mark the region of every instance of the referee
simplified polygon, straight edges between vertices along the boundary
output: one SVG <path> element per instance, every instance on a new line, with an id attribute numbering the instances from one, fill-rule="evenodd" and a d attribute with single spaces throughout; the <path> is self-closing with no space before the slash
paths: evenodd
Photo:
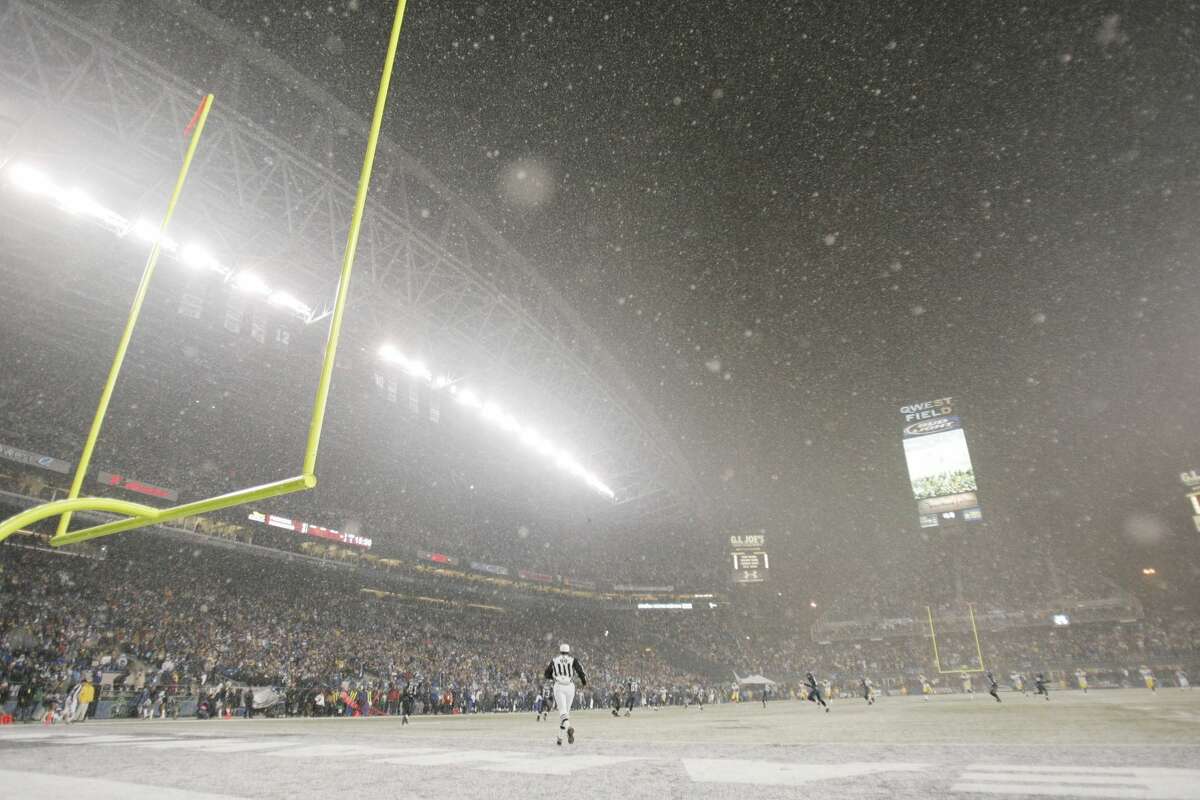
<path id="1" fill-rule="evenodd" d="M 554 699 L 559 711 L 560 723 L 557 744 L 561 747 L 563 731 L 566 732 L 568 743 L 573 744 L 575 740 L 575 730 L 569 724 L 569 717 L 575 694 L 574 678 L 578 677 L 581 686 L 587 686 L 585 674 L 579 663 L 570 653 L 569 644 L 560 644 L 560 654 L 554 657 L 544 671 L 544 678 L 554 681 Z"/>

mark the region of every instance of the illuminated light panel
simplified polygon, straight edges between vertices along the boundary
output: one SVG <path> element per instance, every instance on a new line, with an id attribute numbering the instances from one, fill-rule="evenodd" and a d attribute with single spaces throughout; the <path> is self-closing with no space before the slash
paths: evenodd
<path id="1" fill-rule="evenodd" d="M 64 210 L 74 214 L 94 216 L 106 210 L 79 187 L 74 187 L 66 191 L 56 193 L 55 198 L 58 205 Z"/>
<path id="2" fill-rule="evenodd" d="M 474 392 L 469 389 L 464 389 L 456 392 L 455 395 L 456 402 L 466 407 L 479 410 L 483 408 L 483 403 Z"/>
<path id="3" fill-rule="evenodd" d="M 181 248 L 180 257 L 181 261 L 189 267 L 213 269 L 219 271 L 220 266 L 216 259 L 203 247 L 195 243 L 188 243 Z"/>
<path id="4" fill-rule="evenodd" d="M 267 295 L 271 294 L 271 289 L 261 277 L 254 273 L 250 272 L 240 272 L 233 278 L 233 285 L 239 290 L 254 294 Z"/>
<path id="5" fill-rule="evenodd" d="M 309 313 L 309 307 L 286 291 L 273 291 L 268 298 L 268 303 L 291 310 L 299 314 L 305 315 Z"/>
<path id="6" fill-rule="evenodd" d="M 138 219 L 128 230 L 139 239 L 148 243 L 158 242 L 161 249 L 173 254 L 178 251 L 178 243 L 170 237 L 160 233 L 159 226 L 144 219 Z"/>
<path id="7" fill-rule="evenodd" d="M 176 240 L 168 236 L 160 236 L 159 226 L 143 218 L 133 221 L 102 205 L 80 188 L 63 189 L 49 176 L 40 170 L 24 162 L 15 162 L 3 170 L 9 182 L 18 190 L 48 198 L 54 206 L 70 214 L 93 219 L 122 238 L 132 235 L 145 243 L 158 242 L 161 250 L 176 257 L 188 267 L 209 269 L 228 279 L 233 272 L 200 245 L 189 243 L 181 247 Z M 313 313 L 310 307 L 286 291 L 271 289 L 260 277 L 241 272 L 233 281 L 237 288 L 265 296 L 274 305 L 286 309 L 311 322 Z"/>
<path id="8" fill-rule="evenodd" d="M 396 366 L 414 378 L 420 378 L 436 391 L 447 387 L 456 404 L 478 411 L 481 418 L 515 437 L 528 448 L 551 460 L 561 469 L 577 477 L 595 491 L 611 499 L 615 499 L 615 492 L 598 477 L 589 471 L 571 455 L 548 440 L 534 428 L 523 425 L 512 415 L 492 401 L 485 401 L 470 389 L 459 388 L 444 376 L 435 376 L 423 362 L 407 357 L 391 344 L 384 344 L 377 351 L 381 359 Z"/>
<path id="9" fill-rule="evenodd" d="M 32 166 L 22 163 L 16 163 L 6 170 L 10 180 L 17 188 L 30 193 L 50 195 L 58 191 L 52 180 L 46 175 Z"/>

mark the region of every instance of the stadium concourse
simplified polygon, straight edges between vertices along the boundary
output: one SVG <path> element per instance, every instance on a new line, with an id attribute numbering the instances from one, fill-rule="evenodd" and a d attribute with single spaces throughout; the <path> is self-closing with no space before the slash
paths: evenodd
<path id="1" fill-rule="evenodd" d="M 536 722 L 532 714 L 426 717 L 404 727 L 397 718 L 351 719 L 107 722 L 48 727 L 0 728 L 0 786 L 21 786 L 19 797 L 37 800 L 65 797 L 177 800 L 314 797 L 380 798 L 505 797 L 534 798 L 735 798 L 751 790 L 756 798 L 975 798 L 995 796 L 1185 799 L 1200 797 L 1200 692 L 1129 690 L 1055 694 L 1050 702 L 1006 693 L 1002 704 L 959 696 L 886 698 L 871 707 L 858 700 L 834 701 L 832 714 L 820 714 L 803 701 L 728 704 L 701 710 L 674 708 L 616 718 L 601 710 L 575 713 L 578 741 L 568 749 L 553 746 L 553 726 Z"/>

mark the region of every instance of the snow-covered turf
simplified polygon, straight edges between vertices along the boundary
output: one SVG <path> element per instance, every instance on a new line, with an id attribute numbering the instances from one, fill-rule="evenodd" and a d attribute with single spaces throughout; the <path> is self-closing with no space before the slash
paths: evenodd
<path id="1" fill-rule="evenodd" d="M 1056 692 L 1050 702 L 1008 693 L 1000 705 L 989 697 L 883 698 L 872 708 L 857 700 L 836 700 L 830 715 L 801 702 L 714 706 L 705 709 L 636 710 L 630 719 L 599 711 L 574 713 L 577 744 L 555 746 L 556 721 L 537 723 L 532 714 L 418 718 L 403 728 L 395 717 L 366 719 L 90 722 L 73 726 L 0 726 L 0 797 L 207 800 L 217 797 L 268 798 L 319 797 L 386 798 L 655 798 L 977 798 L 1011 796 L 1146 798 L 1200 798 L 1200 690 Z"/>

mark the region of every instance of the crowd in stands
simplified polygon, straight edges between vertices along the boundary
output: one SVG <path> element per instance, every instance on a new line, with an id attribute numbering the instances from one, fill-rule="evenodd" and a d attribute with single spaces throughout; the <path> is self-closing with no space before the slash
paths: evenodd
<path id="1" fill-rule="evenodd" d="M 1146 665 L 1200 664 L 1200 620 L 1182 616 L 1149 618 L 1123 623 L 1092 623 L 1079 625 L 1022 627 L 981 633 L 977 653 L 975 636 L 968 631 L 938 631 L 939 660 L 943 669 L 978 668 L 980 652 L 986 665 L 994 665 L 998 672 L 1073 671 L 1078 668 L 1098 670 L 1135 670 Z M 766 635 L 746 632 L 747 627 L 686 618 L 671 621 L 669 632 L 713 662 L 739 665 L 743 673 L 755 673 L 787 681 L 796 681 L 806 669 L 815 668 L 822 674 L 848 679 L 868 675 L 899 685 L 935 671 L 931 640 L 925 635 L 820 643 L 805 635 Z"/>
<path id="2" fill-rule="evenodd" d="M 43 690 L 61 694 L 97 669 L 107 674 L 96 682 L 151 695 L 162 706 L 174 691 L 230 692 L 230 685 L 270 685 L 293 691 L 387 691 L 407 685 L 430 710 L 447 704 L 492 709 L 528 706 L 542 685 L 541 672 L 560 640 L 569 640 L 589 670 L 592 691 L 606 691 L 632 677 L 659 687 L 692 681 L 630 635 L 628 624 L 575 610 L 475 608 L 451 603 L 403 602 L 383 592 L 370 593 L 355 577 L 203 547 L 182 547 L 154 534 L 133 534 L 114 544 L 103 561 L 35 551 L 18 542 L 0 548 L 0 675 L 11 687 L 34 677 Z"/>
<path id="3" fill-rule="evenodd" d="M 403 692 L 422 713 L 531 709 L 542 684 L 541 670 L 560 641 L 569 641 L 589 672 L 590 686 L 579 695 L 581 705 L 603 707 L 633 679 L 648 703 L 682 702 L 701 684 L 716 697 L 726 696 L 733 673 L 758 673 L 780 681 L 779 695 L 787 697 L 807 669 L 848 684 L 867 674 L 880 686 L 901 689 L 932 668 L 928 639 L 915 637 L 819 644 L 806 634 L 772 635 L 748 630 L 729 612 L 640 616 L 634 612 L 547 603 L 525 606 L 472 606 L 449 597 L 435 603 L 373 590 L 352 572 L 320 570 L 212 547 L 181 545 L 157 533 L 139 532 L 114 540 L 104 559 L 44 551 L 33 537 L 17 537 L 0 547 L 0 697 L 18 701 L 19 710 L 54 699 L 60 706 L 85 677 L 97 688 L 96 700 L 115 691 L 132 699 L 130 713 L 160 717 L 180 713 L 183 697 L 194 699 L 186 713 L 216 716 L 234 709 L 255 712 L 249 687 L 276 687 L 282 709 L 298 714 L 395 713 Z M 1001 672 L 1191 666 L 1200 657 L 1200 623 L 1181 617 L 1127 623 L 1017 629 L 986 635 L 981 643 L 985 661 Z M 950 669 L 977 664 L 973 637 L 951 631 L 940 639 L 943 664 Z"/>

